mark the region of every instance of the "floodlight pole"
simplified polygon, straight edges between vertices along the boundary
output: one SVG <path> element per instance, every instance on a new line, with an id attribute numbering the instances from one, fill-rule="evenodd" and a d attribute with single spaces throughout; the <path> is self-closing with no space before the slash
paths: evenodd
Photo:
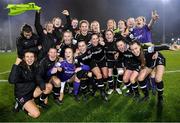
<path id="1" fill-rule="evenodd" d="M 13 43 L 12 38 L 11 25 L 11 18 L 12 17 L 8 16 L 8 23 L 9 37 L 9 42 L 10 48 L 12 51 Z M 8 5 L 9 0 L 5 1 L 7 2 Z"/>
<path id="2" fill-rule="evenodd" d="M 8 23 L 9 31 L 9 35 L 10 47 L 12 50 L 13 43 L 12 38 L 11 25 L 11 19 L 8 15 Z"/>
<path id="3" fill-rule="evenodd" d="M 165 27 L 166 29 L 165 25 L 165 21 L 166 23 L 165 18 L 165 3 L 163 1 L 163 38 L 162 43 L 165 43 L 166 41 L 166 30 Z"/>

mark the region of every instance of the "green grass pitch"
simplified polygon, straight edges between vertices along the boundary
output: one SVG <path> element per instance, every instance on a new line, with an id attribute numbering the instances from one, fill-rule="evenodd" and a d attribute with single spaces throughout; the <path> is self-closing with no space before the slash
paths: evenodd
<path id="1" fill-rule="evenodd" d="M 145 122 L 150 121 L 150 122 L 155 121 L 180 121 L 180 71 L 174 72 L 165 73 L 164 78 L 165 87 L 164 96 L 164 101 L 163 110 L 159 111 L 156 106 L 156 97 L 151 94 L 149 102 L 143 103 L 136 103 L 130 98 L 114 93 L 109 97 L 111 102 L 106 103 L 101 100 L 99 96 L 96 98 L 90 98 L 86 103 L 82 101 L 79 103 L 75 102 L 73 98 L 69 95 L 65 95 L 64 102 L 62 106 L 57 106 L 50 96 L 49 102 L 50 108 L 47 110 L 41 110 L 41 116 L 37 119 L 32 119 L 22 111 L 18 113 L 12 112 L 13 102 L 14 104 L 13 86 L 7 82 L 1 82 L 8 79 L 8 73 L 2 73 L 10 70 L 12 65 L 15 61 L 16 57 L 16 53 L 0 53 L 0 121 L 7 121 L 5 122 L 13 121 L 20 122 L 25 121 L 29 121 L 29 122 L 33 121 L 37 122 L 41 121 L 48 122 L 52 121 L 57 122 L 71 122 L 75 121 L 84 122 L 88 121 L 89 122 L 112 122 L 125 121 L 123 122 L 141 121 Z M 167 62 L 166 71 L 173 71 L 180 70 L 180 52 L 178 51 L 170 52 L 172 51 L 166 51 L 162 52 L 166 58 Z"/>

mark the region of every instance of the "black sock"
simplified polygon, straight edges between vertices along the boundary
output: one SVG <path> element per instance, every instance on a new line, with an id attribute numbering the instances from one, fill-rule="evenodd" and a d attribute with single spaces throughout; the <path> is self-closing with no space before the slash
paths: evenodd
<path id="1" fill-rule="evenodd" d="M 132 84 L 132 88 L 135 94 L 135 95 L 139 95 L 138 86 L 137 82 L 136 82 Z"/>
<path id="2" fill-rule="evenodd" d="M 123 75 L 119 75 L 117 79 L 117 84 L 116 88 L 120 88 L 120 87 L 122 83 L 122 81 Z"/>
<path id="3" fill-rule="evenodd" d="M 96 80 L 92 77 L 89 77 L 89 82 L 92 88 L 92 91 L 95 92 L 97 91 L 97 81 L 94 81 Z"/>
<path id="4" fill-rule="evenodd" d="M 103 78 L 104 84 L 104 88 L 107 89 L 108 87 L 108 78 Z"/>
<path id="5" fill-rule="evenodd" d="M 108 78 L 103 78 L 104 84 L 107 84 L 108 80 Z"/>
<path id="6" fill-rule="evenodd" d="M 69 84 L 69 87 L 73 88 L 73 83 L 71 81 Z"/>
<path id="7" fill-rule="evenodd" d="M 133 93 L 132 86 L 130 82 L 126 82 L 128 83 L 124 83 L 129 91 L 129 93 Z"/>
<path id="8" fill-rule="evenodd" d="M 55 99 L 58 98 L 59 98 L 60 94 L 60 87 L 53 87 L 53 95 Z"/>
<path id="9" fill-rule="evenodd" d="M 116 76 L 118 75 L 118 72 L 116 68 L 113 68 L 113 75 Z"/>
<path id="10" fill-rule="evenodd" d="M 149 96 L 148 88 L 147 87 L 146 81 L 139 81 L 139 85 L 142 91 L 145 96 Z"/>
<path id="11" fill-rule="evenodd" d="M 41 102 L 45 102 L 44 101 L 48 96 L 50 94 L 46 94 L 42 93 L 39 98 L 40 103 Z"/>
<path id="12" fill-rule="evenodd" d="M 102 94 L 103 91 L 104 93 L 105 91 L 103 79 L 96 79 L 96 80 L 98 84 L 98 88 Z"/>
<path id="13" fill-rule="evenodd" d="M 113 81 L 113 86 L 112 84 L 113 88 L 112 89 L 117 85 L 118 73 L 117 69 L 115 67 L 113 70 L 113 79 L 112 77 Z"/>
<path id="14" fill-rule="evenodd" d="M 110 77 L 108 77 L 108 83 L 109 89 L 113 89 L 113 80 L 112 76 Z"/>
<path id="15" fill-rule="evenodd" d="M 162 97 L 163 96 L 163 92 L 164 86 L 163 81 L 159 82 L 158 83 L 156 82 L 157 91 L 158 93 L 158 97 Z"/>
<path id="16" fill-rule="evenodd" d="M 86 94 L 88 91 L 88 87 L 87 83 L 88 85 L 87 80 L 81 80 L 80 87 L 83 95 L 87 95 Z"/>

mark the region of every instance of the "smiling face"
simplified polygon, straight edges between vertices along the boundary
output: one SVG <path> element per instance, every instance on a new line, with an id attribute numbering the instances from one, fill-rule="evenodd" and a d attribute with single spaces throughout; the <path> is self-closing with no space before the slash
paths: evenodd
<path id="1" fill-rule="evenodd" d="M 59 17 L 55 17 L 54 19 L 53 17 L 53 23 L 54 27 L 60 27 L 62 22 L 62 21 Z"/>
<path id="2" fill-rule="evenodd" d="M 57 49 L 53 48 L 50 48 L 48 52 L 48 56 L 51 61 L 55 61 L 57 57 Z"/>
<path id="3" fill-rule="evenodd" d="M 109 19 L 107 22 L 107 29 L 110 30 L 114 30 L 116 28 L 116 24 L 114 20 L 113 19 Z"/>
<path id="4" fill-rule="evenodd" d="M 118 27 L 120 30 L 121 31 L 125 30 L 126 28 L 126 26 L 125 21 L 120 20 L 118 23 Z"/>
<path id="5" fill-rule="evenodd" d="M 133 28 L 135 25 L 135 19 L 133 18 L 128 18 L 127 23 L 128 28 Z"/>
<path id="6" fill-rule="evenodd" d="M 99 22 L 95 21 L 94 20 L 91 24 L 91 30 L 96 33 L 99 33 L 100 31 L 100 26 Z"/>
<path id="7" fill-rule="evenodd" d="M 75 29 L 78 27 L 78 20 L 77 19 L 73 19 L 71 22 L 71 24 L 74 30 Z"/>
<path id="8" fill-rule="evenodd" d="M 141 46 L 136 43 L 132 43 L 134 44 L 130 45 L 131 52 L 136 56 L 139 56 L 141 51 Z"/>
<path id="9" fill-rule="evenodd" d="M 126 44 L 122 41 L 118 41 L 116 44 L 118 50 L 123 53 L 126 49 Z"/>
<path id="10" fill-rule="evenodd" d="M 109 42 L 113 42 L 114 35 L 112 31 L 108 30 L 110 31 L 106 31 L 105 36 L 105 37 L 108 43 Z"/>
<path id="11" fill-rule="evenodd" d="M 87 21 L 83 20 L 84 21 L 80 22 L 80 32 L 84 34 L 88 34 L 87 33 L 89 29 L 89 23 Z"/>
<path id="12" fill-rule="evenodd" d="M 66 48 L 65 51 L 65 59 L 68 61 L 73 59 L 73 50 L 70 48 Z"/>
<path id="13" fill-rule="evenodd" d="M 86 41 L 82 41 L 78 42 L 78 48 L 80 52 L 81 54 L 82 52 L 82 54 L 86 52 L 87 48 L 87 46 L 85 42 Z"/>
<path id="14" fill-rule="evenodd" d="M 143 17 L 140 17 L 136 18 L 136 25 L 138 28 L 142 28 L 145 24 L 145 18 Z"/>
<path id="15" fill-rule="evenodd" d="M 48 22 L 45 26 L 46 30 L 48 33 L 52 33 L 54 29 L 53 24 L 50 22 Z"/>
<path id="16" fill-rule="evenodd" d="M 72 37 L 73 39 L 72 34 L 72 33 L 67 31 L 65 33 L 64 31 L 63 38 L 64 42 L 67 46 L 68 45 L 72 43 Z"/>
<path id="17" fill-rule="evenodd" d="M 34 63 L 35 59 L 34 53 L 30 52 L 26 52 L 24 56 L 24 60 L 26 63 L 26 64 L 30 66 Z"/>
<path id="18" fill-rule="evenodd" d="M 92 35 L 91 39 L 91 43 L 93 46 L 97 46 L 99 42 L 99 38 L 98 35 L 94 34 L 95 35 Z"/>
<path id="19" fill-rule="evenodd" d="M 23 31 L 23 35 L 26 39 L 30 39 L 32 36 L 32 32 L 27 32 Z"/>

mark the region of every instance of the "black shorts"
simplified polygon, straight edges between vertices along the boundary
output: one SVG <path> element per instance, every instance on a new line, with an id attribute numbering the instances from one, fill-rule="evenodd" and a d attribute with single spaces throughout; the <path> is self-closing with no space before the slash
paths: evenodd
<path id="1" fill-rule="evenodd" d="M 150 59 L 146 62 L 146 66 L 149 68 L 153 69 L 159 65 L 167 66 L 166 65 L 166 60 L 161 53 L 158 53 L 158 58 L 156 59 Z"/>
<path id="2" fill-rule="evenodd" d="M 94 60 L 92 60 L 89 65 L 90 69 L 93 69 L 94 67 L 98 67 L 98 66 Z"/>
<path id="3" fill-rule="evenodd" d="M 18 105 L 19 103 L 22 108 L 24 104 L 30 100 L 34 99 L 33 98 L 33 92 L 30 92 L 30 93 L 20 97 L 16 97 L 16 100 L 18 103 Z"/>
<path id="4" fill-rule="evenodd" d="M 126 66 L 126 69 L 129 70 L 140 72 L 140 68 L 142 68 L 138 65 L 134 65 L 132 66 L 131 64 L 130 66 Z"/>
<path id="5" fill-rule="evenodd" d="M 107 64 L 106 59 L 104 59 L 100 61 L 95 61 L 95 62 L 99 68 L 107 67 Z"/>
<path id="6" fill-rule="evenodd" d="M 155 66 L 161 65 L 166 66 L 166 60 L 160 52 L 158 55 L 158 58 L 156 59 Z"/>
<path id="7" fill-rule="evenodd" d="M 123 61 L 116 61 L 116 68 L 124 68 Z"/>
<path id="8" fill-rule="evenodd" d="M 107 67 L 110 68 L 115 68 L 116 66 L 116 61 L 107 61 Z"/>
<path id="9" fill-rule="evenodd" d="M 156 60 L 152 59 L 148 59 L 150 60 L 146 61 L 146 66 L 149 68 L 153 69 L 154 68 L 156 64 Z"/>
<path id="10" fill-rule="evenodd" d="M 87 71 L 82 70 L 78 72 L 77 73 L 76 75 L 78 79 L 83 80 L 87 80 L 88 78 L 88 71 Z"/>

